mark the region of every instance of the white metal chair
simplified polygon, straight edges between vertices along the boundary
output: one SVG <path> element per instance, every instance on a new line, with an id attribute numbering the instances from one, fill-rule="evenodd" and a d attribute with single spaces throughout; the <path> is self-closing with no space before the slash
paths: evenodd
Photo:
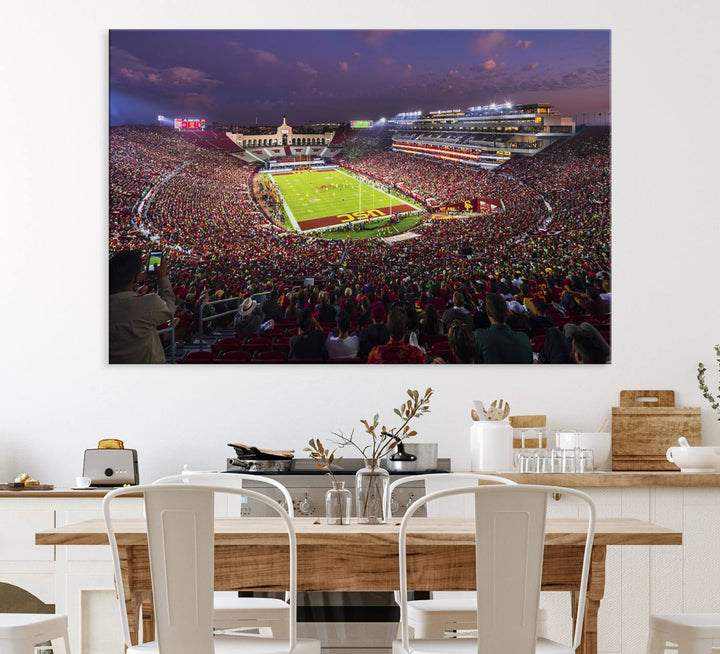
<path id="1" fill-rule="evenodd" d="M 261 634 L 267 629 L 274 638 L 288 638 L 288 617 L 289 607 L 286 601 L 274 598 L 248 597 L 238 597 L 237 593 L 225 591 L 214 591 L 214 602 L 213 625 L 215 629 L 259 629 Z M 262 482 L 278 489 L 284 499 L 288 514 L 292 518 L 294 514 L 293 501 L 286 487 L 274 479 L 264 476 L 235 473 L 197 472 L 187 471 L 181 474 L 168 476 L 156 480 L 153 484 L 179 483 L 213 485 L 241 489 L 244 481 Z"/>
<path id="2" fill-rule="evenodd" d="M 647 654 L 664 654 L 668 642 L 676 644 L 678 654 L 711 654 L 712 648 L 720 648 L 720 613 L 700 613 L 698 614 L 659 614 L 651 615 Z"/>
<path id="3" fill-rule="evenodd" d="M 431 599 L 408 601 L 407 621 L 415 638 L 442 638 L 447 631 L 474 630 L 477 622 L 477 598 L 475 592 L 434 592 Z M 403 484 L 424 481 L 427 487 L 430 481 L 444 490 L 448 487 L 477 487 L 479 481 L 510 485 L 517 485 L 514 481 L 495 475 L 464 473 L 434 473 L 436 474 L 414 475 L 398 479 L 389 486 L 386 504 L 387 515 L 391 515 L 392 492 Z M 443 511 L 443 517 L 456 517 L 454 511 L 452 516 Z M 428 507 L 428 516 L 432 517 L 432 507 Z M 399 602 L 399 595 L 395 598 Z"/>
<path id="4" fill-rule="evenodd" d="M 289 515 L 275 500 L 255 491 L 224 486 L 207 486 L 199 484 L 170 483 L 120 488 L 108 493 L 103 500 L 103 511 L 112 553 L 124 637 L 128 654 L 320 654 L 320 641 L 312 639 L 296 639 L 297 552 L 295 532 Z M 251 498 L 272 508 L 284 522 L 288 532 L 290 556 L 288 630 L 288 639 L 264 638 L 241 638 L 230 636 L 213 636 L 214 538 L 214 497 L 216 493 L 236 494 Z M 114 499 L 129 493 L 142 493 L 145 509 L 157 640 L 139 645 L 131 645 L 121 566 L 110 506 Z"/>
<path id="5" fill-rule="evenodd" d="M 574 654 L 582 638 L 590 563 L 595 526 L 595 507 L 589 496 L 578 490 L 546 486 L 522 485 L 492 485 L 483 487 L 456 489 L 436 492 L 419 499 L 409 507 L 402 521 L 399 536 L 399 560 L 402 640 L 393 642 L 392 654 L 456 654 Z M 407 588 L 407 534 L 411 519 L 417 510 L 434 500 L 464 494 L 473 494 L 475 502 L 475 539 L 477 618 L 478 638 L 438 639 L 409 639 Z M 536 626 L 541 583 L 545 533 L 545 520 L 548 495 L 559 492 L 576 496 L 588 505 L 587 533 L 579 592 L 578 608 L 572 647 L 537 637 Z"/>
<path id="6" fill-rule="evenodd" d="M 67 617 L 63 615 L 41 614 L 2 613 L 0 617 L 0 654 L 33 654 L 35 646 L 46 641 L 63 640 L 65 654 L 70 654 L 67 623 Z"/>

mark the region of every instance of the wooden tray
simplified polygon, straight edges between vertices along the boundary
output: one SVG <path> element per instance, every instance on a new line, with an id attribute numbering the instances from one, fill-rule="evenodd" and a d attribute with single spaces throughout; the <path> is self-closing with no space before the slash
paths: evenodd
<path id="1" fill-rule="evenodd" d="M 620 407 L 612 407 L 612 469 L 616 471 L 644 471 L 659 470 L 676 471 L 678 467 L 666 460 L 666 452 L 669 447 L 678 445 L 678 438 L 684 436 L 692 446 L 701 446 L 701 424 L 700 407 L 674 407 L 674 391 L 642 390 L 620 392 Z M 643 398 L 654 398 L 653 402 L 644 401 Z"/>
<path id="2" fill-rule="evenodd" d="M 53 485 L 44 484 L 27 486 L 21 486 L 17 487 L 6 484 L 0 484 L 0 491 L 25 491 L 40 490 L 45 491 L 54 489 Z"/>

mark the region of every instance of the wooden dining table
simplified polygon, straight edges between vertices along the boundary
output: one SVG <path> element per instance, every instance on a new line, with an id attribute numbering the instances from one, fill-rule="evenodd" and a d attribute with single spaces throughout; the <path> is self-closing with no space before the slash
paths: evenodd
<path id="1" fill-rule="evenodd" d="M 393 591 L 399 587 L 398 558 L 399 520 L 382 525 L 363 525 L 329 526 L 322 519 L 294 518 L 298 557 L 297 585 L 299 591 Z M 280 518 L 216 518 L 215 555 L 215 589 L 220 590 L 260 591 L 284 591 L 288 585 L 289 563 L 287 532 Z M 408 588 L 416 590 L 475 590 L 474 522 L 470 519 L 414 518 L 408 531 Z M 606 547 L 614 545 L 682 545 L 682 533 L 636 519 L 598 519 L 593 547 L 582 643 L 578 651 L 584 654 L 597 654 L 597 614 L 604 594 Z M 116 519 L 115 524 L 132 641 L 137 643 L 141 619 L 147 640 L 154 634 L 151 583 L 145 522 L 140 519 Z M 579 519 L 547 519 L 542 586 L 546 591 L 570 591 L 576 611 L 587 521 Z M 96 545 L 109 544 L 103 520 L 89 520 L 36 533 L 36 545 Z"/>

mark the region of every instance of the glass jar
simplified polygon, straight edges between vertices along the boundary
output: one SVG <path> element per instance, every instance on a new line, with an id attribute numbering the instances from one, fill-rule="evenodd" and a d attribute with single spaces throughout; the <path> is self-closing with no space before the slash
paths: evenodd
<path id="1" fill-rule="evenodd" d="M 389 472 L 383 468 L 371 465 L 356 471 L 356 516 L 360 524 L 382 524 L 386 522 L 385 509 L 385 499 L 388 491 L 389 481 Z"/>
<path id="2" fill-rule="evenodd" d="M 350 523 L 352 496 L 351 492 L 345 488 L 345 481 L 333 481 L 331 489 L 326 492 L 325 500 L 327 524 L 332 525 L 346 525 Z"/>

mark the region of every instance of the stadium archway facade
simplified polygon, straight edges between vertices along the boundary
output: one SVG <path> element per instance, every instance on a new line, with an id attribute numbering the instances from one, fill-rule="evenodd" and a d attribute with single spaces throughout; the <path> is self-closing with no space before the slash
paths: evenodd
<path id="1" fill-rule="evenodd" d="M 329 145 L 333 138 L 335 132 L 327 132 L 320 134 L 315 133 L 303 134 L 295 134 L 292 127 L 287 124 L 285 115 L 283 121 L 274 134 L 270 133 L 258 134 L 237 134 L 229 132 L 225 135 L 243 149 L 250 148 L 284 146 Z"/>

